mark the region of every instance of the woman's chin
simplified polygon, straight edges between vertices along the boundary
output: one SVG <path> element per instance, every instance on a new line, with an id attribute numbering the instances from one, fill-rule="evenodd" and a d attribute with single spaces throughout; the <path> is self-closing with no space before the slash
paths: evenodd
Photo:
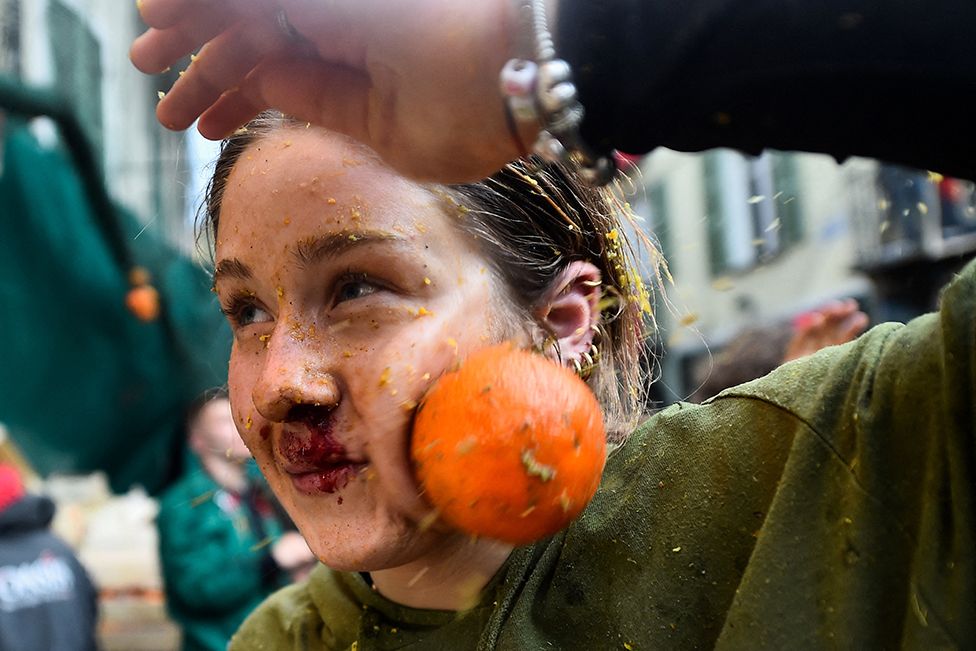
<path id="1" fill-rule="evenodd" d="M 426 536 L 415 530 L 408 532 L 395 528 L 380 530 L 373 528 L 372 531 L 362 530 L 350 531 L 348 537 L 338 539 L 327 533 L 313 533 L 306 538 L 312 551 L 322 563 L 336 571 L 357 572 L 372 572 L 406 565 L 436 550 L 437 545 Z"/>
<path id="2" fill-rule="evenodd" d="M 316 557 L 325 565 L 337 571 L 374 571 L 406 564 L 437 549 L 437 541 L 444 533 L 425 528 L 402 514 L 393 514 L 373 503 L 364 504 L 355 499 L 356 495 L 346 495 L 341 505 L 333 498 L 311 509 L 306 502 L 299 509 L 290 510 L 296 514 L 295 521 Z"/>

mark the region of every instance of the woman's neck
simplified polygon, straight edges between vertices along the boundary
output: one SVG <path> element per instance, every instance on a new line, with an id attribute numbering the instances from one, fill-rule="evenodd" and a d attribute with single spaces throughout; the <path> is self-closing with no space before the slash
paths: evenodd
<path id="1" fill-rule="evenodd" d="M 451 548 L 439 550 L 437 563 L 429 563 L 423 558 L 399 567 L 376 571 L 370 574 L 375 587 L 384 597 L 400 604 L 415 608 L 456 611 L 468 609 L 478 604 L 483 589 L 506 561 L 513 548 L 507 544 L 485 539 L 475 539 L 460 534 L 443 543 Z"/>

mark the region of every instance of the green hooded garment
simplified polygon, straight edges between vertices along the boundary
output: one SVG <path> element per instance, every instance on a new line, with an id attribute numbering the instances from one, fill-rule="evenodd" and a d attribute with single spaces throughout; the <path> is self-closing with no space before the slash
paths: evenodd
<path id="1" fill-rule="evenodd" d="M 39 474 L 106 472 L 114 490 L 123 492 L 136 483 L 155 493 L 176 477 L 184 439 L 183 422 L 187 405 L 204 390 L 225 383 L 231 335 L 210 289 L 211 280 L 204 267 L 165 244 L 151 224 L 145 227 L 131 214 L 110 201 L 93 155 L 78 130 L 62 129 L 55 145 L 41 144 L 11 106 L 27 102 L 34 109 L 50 108 L 71 126 L 70 113 L 41 93 L 14 85 L 0 77 L 0 107 L 11 110 L 3 130 L 2 172 L 0 176 L 0 213 L 3 217 L 3 235 L 0 239 L 0 326 L 4 344 L 0 374 L 0 422 Z M 148 271 L 161 300 L 157 319 L 143 323 L 125 307 L 129 270 L 136 265 Z"/>

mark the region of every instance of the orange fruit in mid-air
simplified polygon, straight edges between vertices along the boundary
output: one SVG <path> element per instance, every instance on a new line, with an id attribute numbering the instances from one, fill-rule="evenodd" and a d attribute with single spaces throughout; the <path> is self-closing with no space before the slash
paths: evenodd
<path id="1" fill-rule="evenodd" d="M 517 544 L 531 543 L 565 528 L 583 509 L 597 491 L 605 461 L 606 443 L 601 409 L 591 390 L 578 376 L 543 357 L 505 344 L 479 350 L 463 361 L 459 369 L 442 376 L 423 399 L 414 422 L 411 453 L 424 494 L 444 521 L 467 533 Z"/>

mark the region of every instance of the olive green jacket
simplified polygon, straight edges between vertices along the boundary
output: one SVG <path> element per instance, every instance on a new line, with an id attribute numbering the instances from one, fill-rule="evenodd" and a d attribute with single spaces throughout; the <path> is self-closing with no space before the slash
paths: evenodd
<path id="1" fill-rule="evenodd" d="M 559 536 L 515 552 L 486 589 L 480 605 L 464 613 L 416 610 L 391 603 L 369 588 L 362 576 L 319 569 L 307 583 L 278 592 L 248 619 L 233 640 L 231 649 L 607 649 L 935 649 L 976 647 L 976 324 L 976 266 L 975 262 L 945 291 L 942 310 L 904 325 L 881 324 L 853 342 L 786 365 L 766 377 L 726 391 L 702 405 L 679 404 L 654 416 L 610 457 L 601 488 L 583 515 Z"/>

